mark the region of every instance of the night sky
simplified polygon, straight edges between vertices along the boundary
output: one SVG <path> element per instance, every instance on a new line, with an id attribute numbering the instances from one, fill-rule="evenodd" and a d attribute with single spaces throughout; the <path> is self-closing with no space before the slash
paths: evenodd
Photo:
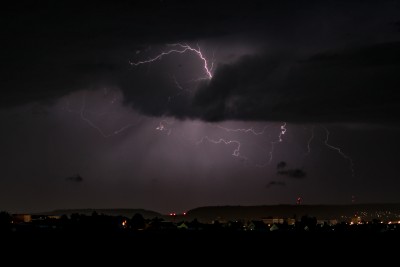
<path id="1" fill-rule="evenodd" d="M 400 134 L 400 5 L 399 1 L 191 1 L 146 0 L 141 2 L 113 1 L 107 3 L 63 1 L 9 3 L 1 8 L 0 83 L 2 94 L 0 101 L 0 167 L 0 209 L 12 212 L 36 212 L 68 208 L 143 208 L 165 213 L 186 211 L 200 206 L 294 204 L 300 196 L 305 204 L 335 204 L 400 202 Z"/>

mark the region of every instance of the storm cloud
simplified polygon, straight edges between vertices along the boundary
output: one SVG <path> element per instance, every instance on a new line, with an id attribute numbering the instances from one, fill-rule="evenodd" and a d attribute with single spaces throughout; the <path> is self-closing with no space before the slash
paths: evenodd
<path id="1" fill-rule="evenodd" d="M 0 67 L 2 74 L 0 85 L 9 92 L 7 98 L 2 98 L 0 104 L 7 107 L 33 102 L 52 103 L 58 98 L 81 89 L 111 87 L 122 90 L 126 105 L 145 115 L 197 119 L 208 121 L 237 120 L 257 121 L 320 122 L 397 122 L 400 95 L 396 87 L 399 83 L 400 53 L 400 35 L 398 31 L 398 6 L 389 1 L 363 1 L 328 3 L 287 1 L 267 3 L 263 1 L 241 2 L 242 1 L 188 3 L 180 1 L 148 1 L 137 4 L 122 1 L 110 6 L 103 4 L 62 3 L 21 5 L 16 3 L 5 7 L 4 39 Z M 211 80 L 198 82 L 181 92 L 176 83 L 195 79 L 201 76 L 201 62 L 190 56 L 183 58 L 170 57 L 150 65 L 137 68 L 129 65 L 129 61 L 138 58 L 147 59 L 166 49 L 165 44 L 178 42 L 189 43 L 195 47 L 199 41 L 206 45 L 201 51 L 208 51 L 209 60 L 215 56 L 215 71 Z M 241 51 L 233 46 L 245 44 L 252 48 Z"/>
<path id="2" fill-rule="evenodd" d="M 245 57 L 235 64 L 219 66 L 211 82 L 199 90 L 194 99 L 194 104 L 201 107 L 202 113 L 198 115 L 207 120 L 220 120 L 229 119 L 304 122 L 322 122 L 326 121 L 341 122 L 371 122 L 398 120 L 397 114 L 400 102 L 400 94 L 397 89 L 400 79 L 398 73 L 400 69 L 400 42 L 363 46 L 340 50 L 332 50 L 316 54 L 304 60 L 298 60 L 283 74 L 279 72 L 283 62 L 269 56 L 259 57 Z"/>
<path id="3" fill-rule="evenodd" d="M 75 174 L 77 175 L 67 177 L 66 180 L 68 181 L 75 182 L 79 183 L 83 181 L 83 179 L 79 174 Z"/>
<path id="4" fill-rule="evenodd" d="M 306 176 L 306 172 L 304 170 L 295 168 L 297 169 L 278 170 L 280 171 L 276 172 L 280 175 L 286 176 L 292 178 L 299 178 L 297 179 L 305 178 Z"/>
<path id="5" fill-rule="evenodd" d="M 299 168 L 287 169 L 287 163 L 284 161 L 280 161 L 277 165 L 277 174 L 280 175 L 289 177 L 294 178 L 305 178 L 307 174 L 304 170 Z"/>
<path id="6" fill-rule="evenodd" d="M 277 164 L 277 168 L 278 170 L 283 169 L 287 166 L 287 163 L 285 161 L 281 161 Z"/>

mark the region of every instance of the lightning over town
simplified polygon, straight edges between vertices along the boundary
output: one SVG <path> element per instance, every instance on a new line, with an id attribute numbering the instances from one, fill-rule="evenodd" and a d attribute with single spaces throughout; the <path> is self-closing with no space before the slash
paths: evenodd
<path id="1" fill-rule="evenodd" d="M 248 1 L 210 1 L 150 0 L 139 2 L 77 3 L 61 1 L 41 3 L 6 3 L 2 9 L 1 86 L 3 94 L 0 101 L 1 149 L 0 209 L 13 214 L 34 214 L 59 209 L 142 209 L 156 211 L 168 222 L 177 223 L 197 207 L 291 205 L 300 209 L 309 205 L 362 205 L 366 203 L 400 203 L 398 168 L 400 145 L 399 133 L 400 81 L 400 7 L 396 1 Z M 369 214 L 383 214 L 364 208 L 345 218 L 357 225 Z M 301 212 L 294 212 L 287 218 L 301 221 Z M 252 229 L 259 223 L 251 221 L 240 229 Z M 131 228 L 130 219 L 119 222 L 120 227 Z M 222 224 L 225 219 L 221 215 L 218 220 Z M 190 229 L 198 226 L 185 224 Z"/>

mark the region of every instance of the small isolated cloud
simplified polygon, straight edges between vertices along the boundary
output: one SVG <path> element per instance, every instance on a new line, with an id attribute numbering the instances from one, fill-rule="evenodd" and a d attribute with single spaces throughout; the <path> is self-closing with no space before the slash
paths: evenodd
<path id="1" fill-rule="evenodd" d="M 304 170 L 300 169 L 290 169 L 286 170 L 279 170 L 277 173 L 280 175 L 289 176 L 287 177 L 296 178 L 305 178 L 306 176 L 306 172 Z"/>
<path id="2" fill-rule="evenodd" d="M 269 188 L 275 186 L 286 186 L 286 183 L 281 181 L 270 181 L 267 185 L 266 187 Z"/>
<path id="3" fill-rule="evenodd" d="M 285 168 L 287 165 L 285 161 L 282 161 L 277 164 L 277 169 L 279 170 Z"/>
<path id="4" fill-rule="evenodd" d="M 83 181 L 83 179 L 78 173 L 77 175 L 68 177 L 66 179 L 67 181 L 78 182 L 78 183 Z"/>
<path id="5" fill-rule="evenodd" d="M 288 164 L 284 161 L 280 161 L 277 165 L 277 174 L 287 176 L 293 178 L 302 178 L 306 177 L 306 172 L 303 170 L 298 168 L 292 169 L 286 169 L 287 165 Z"/>

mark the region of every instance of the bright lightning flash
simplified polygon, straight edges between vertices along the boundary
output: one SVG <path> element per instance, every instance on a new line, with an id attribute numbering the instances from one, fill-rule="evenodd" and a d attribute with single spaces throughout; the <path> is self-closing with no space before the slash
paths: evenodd
<path id="1" fill-rule="evenodd" d="M 165 51 L 162 52 L 158 55 L 153 58 L 151 58 L 147 60 L 135 62 L 130 61 L 130 64 L 134 66 L 139 66 L 139 65 L 151 63 L 162 59 L 165 56 L 176 53 L 181 54 L 188 52 L 193 52 L 198 55 L 198 57 L 202 60 L 204 64 L 204 68 L 206 75 L 205 79 L 210 79 L 213 77 L 212 72 L 213 68 L 213 64 L 212 62 L 210 67 L 207 61 L 207 60 L 202 53 L 200 48 L 197 44 L 197 49 L 196 49 L 192 47 L 187 44 L 175 43 L 177 44 L 170 44 L 167 46 L 173 47 L 172 49 Z"/>
<path id="2" fill-rule="evenodd" d="M 198 79 L 199 80 L 206 79 L 211 80 L 213 76 L 212 74 L 214 63 L 209 64 L 206 58 L 202 53 L 198 44 L 196 49 L 185 43 L 176 43 L 167 45 L 172 48 L 164 51 L 154 57 L 146 60 L 134 62 L 130 61 L 131 66 L 138 66 L 144 64 L 149 64 L 162 59 L 164 57 L 173 54 L 195 53 L 203 63 L 205 77 Z M 233 156 L 242 158 L 248 161 L 249 159 L 240 154 L 241 142 L 237 140 L 230 140 L 222 138 L 216 139 L 212 139 L 207 136 L 205 136 L 196 142 L 199 144 L 207 141 L 216 144 L 222 144 L 228 145 L 235 144 L 236 146 L 232 154 Z M 259 167 L 264 167 L 272 162 L 276 143 L 277 144 L 283 142 L 283 137 L 287 130 L 286 125 L 288 124 L 284 121 L 280 128 L 277 140 L 270 142 L 270 147 L 269 158 L 267 162 L 263 164 L 255 164 Z M 326 137 L 324 144 L 331 149 L 336 151 L 344 158 L 350 162 L 352 174 L 354 177 L 354 168 L 352 159 L 342 152 L 340 148 L 332 146 L 328 142 L 330 133 L 327 128 L 323 127 L 326 132 Z M 263 135 L 267 127 L 265 127 L 261 132 L 257 132 L 252 128 L 244 129 L 240 128 L 236 129 L 230 129 L 217 125 L 217 127 L 228 132 L 235 132 L 250 133 L 256 135 Z M 166 131 L 169 136 L 171 132 L 171 128 L 167 126 L 168 122 L 164 120 L 160 122 L 156 129 L 159 131 Z M 305 155 L 310 154 L 311 150 L 310 144 L 314 138 L 314 126 L 312 127 L 311 136 L 307 143 L 307 151 Z M 176 96 L 177 96 L 186 89 L 180 85 L 173 75 L 174 83 L 180 91 Z M 175 96 L 167 98 L 169 103 Z M 85 119 L 82 113 L 81 114 L 82 119 Z M 100 132 L 102 130 L 96 129 Z"/>
<path id="3" fill-rule="evenodd" d="M 271 149 L 269 154 L 270 156 L 268 163 L 269 165 L 272 162 L 274 149 L 275 149 L 275 144 L 282 142 L 283 140 L 282 138 L 284 134 L 285 134 L 287 130 L 286 127 L 287 123 L 285 121 L 280 127 L 280 132 L 278 136 L 278 141 L 272 141 L 271 144 Z"/>
<path id="4" fill-rule="evenodd" d="M 205 140 L 212 143 L 217 144 L 225 143 L 225 145 L 236 144 L 236 147 L 232 154 L 233 156 L 242 158 L 247 162 L 252 162 L 249 158 L 240 154 L 241 142 L 238 140 L 229 140 L 221 138 L 217 140 L 216 139 L 212 139 L 206 136 L 196 143 L 198 144 L 203 143 Z M 275 144 L 283 142 L 283 135 L 287 132 L 286 125 L 286 121 L 280 126 L 280 130 L 278 136 L 278 141 L 271 141 L 271 149 L 269 153 L 269 158 L 268 162 L 261 164 L 257 164 L 253 162 L 253 164 L 258 167 L 265 167 L 266 165 L 271 163 L 273 156 Z M 216 127 L 227 132 L 233 132 L 237 133 L 238 132 L 246 134 L 250 133 L 256 136 L 263 135 L 266 131 L 269 126 L 264 126 L 261 131 L 257 131 L 252 128 L 235 128 L 237 129 L 228 128 L 218 125 L 215 126 Z"/>
<path id="5" fill-rule="evenodd" d="M 168 124 L 169 125 L 173 124 L 173 122 L 169 122 L 165 120 L 161 120 L 163 121 L 160 121 L 158 127 L 157 125 L 156 130 L 161 131 L 161 132 L 166 131 L 168 136 L 169 134 L 170 136 L 172 129 L 170 127 L 166 126 Z"/>

